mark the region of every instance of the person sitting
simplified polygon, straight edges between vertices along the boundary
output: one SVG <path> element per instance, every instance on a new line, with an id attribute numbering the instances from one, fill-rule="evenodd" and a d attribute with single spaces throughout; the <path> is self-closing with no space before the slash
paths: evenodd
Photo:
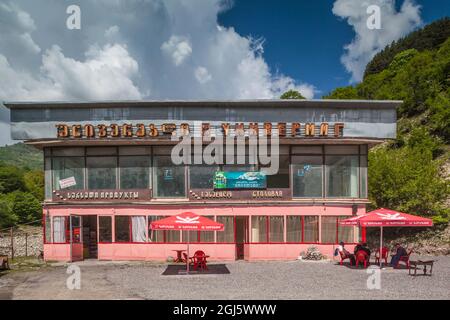
<path id="1" fill-rule="evenodd" d="M 349 258 L 351 262 L 352 265 L 355 265 L 356 262 L 355 255 L 350 253 L 349 251 L 345 249 L 345 244 L 342 240 L 339 244 L 338 248 L 337 248 L 339 252 L 343 257 L 345 260 L 345 258 Z"/>
<path id="2" fill-rule="evenodd" d="M 362 246 L 361 242 L 360 244 L 359 242 L 354 248 L 354 254 L 355 254 L 359 251 L 361 250 Z"/>
<path id="3" fill-rule="evenodd" d="M 402 247 L 399 243 L 396 243 L 395 246 L 395 254 L 392 256 L 391 261 L 390 263 L 392 267 L 395 267 L 398 263 L 401 257 L 407 255 L 407 253 L 406 249 Z"/>
<path id="4" fill-rule="evenodd" d="M 368 243 L 363 242 L 365 243 L 362 243 L 361 250 L 367 253 L 368 257 L 370 258 L 371 255 L 371 251 L 367 244 Z"/>

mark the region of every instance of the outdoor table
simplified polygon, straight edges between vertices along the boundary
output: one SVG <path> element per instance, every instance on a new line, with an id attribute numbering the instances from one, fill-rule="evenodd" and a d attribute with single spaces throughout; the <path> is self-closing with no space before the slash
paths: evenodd
<path id="1" fill-rule="evenodd" d="M 424 275 L 427 275 L 427 266 L 430 266 L 430 270 L 429 274 L 431 277 L 433 268 L 433 262 L 434 264 L 435 260 L 429 260 L 425 261 L 419 260 L 417 261 L 409 261 L 410 266 L 409 269 L 409 275 L 411 275 L 411 269 L 414 268 L 414 276 L 416 276 L 417 270 L 419 266 L 423 266 L 423 269 Z"/>
<path id="2" fill-rule="evenodd" d="M 187 250 L 173 250 L 171 251 L 176 251 L 177 253 L 177 257 L 174 262 L 177 263 L 184 263 L 185 261 L 182 256 L 182 253 Z"/>

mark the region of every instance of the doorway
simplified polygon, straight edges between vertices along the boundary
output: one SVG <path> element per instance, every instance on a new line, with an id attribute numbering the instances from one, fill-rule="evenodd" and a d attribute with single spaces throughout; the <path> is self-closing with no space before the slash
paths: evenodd
<path id="1" fill-rule="evenodd" d="M 239 260 L 243 260 L 245 256 L 245 248 L 244 244 L 249 242 L 248 241 L 248 216 L 236 216 L 235 219 L 235 226 L 236 248 L 236 259 Z"/>
<path id="2" fill-rule="evenodd" d="M 97 229 L 97 215 L 88 215 L 83 217 L 83 229 L 82 227 L 83 235 L 83 259 L 98 259 L 98 252 Z"/>

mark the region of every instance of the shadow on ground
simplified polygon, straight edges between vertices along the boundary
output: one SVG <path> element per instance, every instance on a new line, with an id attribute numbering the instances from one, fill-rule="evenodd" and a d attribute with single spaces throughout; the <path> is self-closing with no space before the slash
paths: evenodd
<path id="1" fill-rule="evenodd" d="M 192 270 L 191 269 L 190 274 L 202 275 L 221 274 L 230 274 L 229 270 L 225 264 L 208 264 L 208 268 L 207 270 L 197 271 Z M 173 265 L 168 265 L 166 269 L 162 274 L 163 275 L 178 275 L 182 273 L 182 272 L 186 270 L 186 265 L 184 264 L 171 264 Z"/>

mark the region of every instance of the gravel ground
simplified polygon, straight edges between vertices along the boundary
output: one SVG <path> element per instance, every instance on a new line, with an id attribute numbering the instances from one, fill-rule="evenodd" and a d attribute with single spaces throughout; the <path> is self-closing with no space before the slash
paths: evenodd
<path id="1" fill-rule="evenodd" d="M 61 265 L 30 272 L 13 272 L 0 277 L 0 298 L 5 299 L 228 299 L 232 300 L 247 299 L 446 299 L 450 299 L 450 256 L 431 257 L 438 260 L 435 264 L 432 276 L 408 276 L 408 269 L 396 270 L 389 268 L 381 271 L 381 290 L 370 290 L 366 287 L 369 275 L 365 269 L 354 270 L 346 266 L 338 266 L 335 262 L 312 262 L 300 261 L 278 262 L 237 262 L 227 263 L 230 274 L 216 275 L 162 276 L 165 265 L 141 262 L 109 262 L 87 261 L 77 263 L 81 270 L 81 290 L 68 290 L 66 286 L 66 267 Z"/>

